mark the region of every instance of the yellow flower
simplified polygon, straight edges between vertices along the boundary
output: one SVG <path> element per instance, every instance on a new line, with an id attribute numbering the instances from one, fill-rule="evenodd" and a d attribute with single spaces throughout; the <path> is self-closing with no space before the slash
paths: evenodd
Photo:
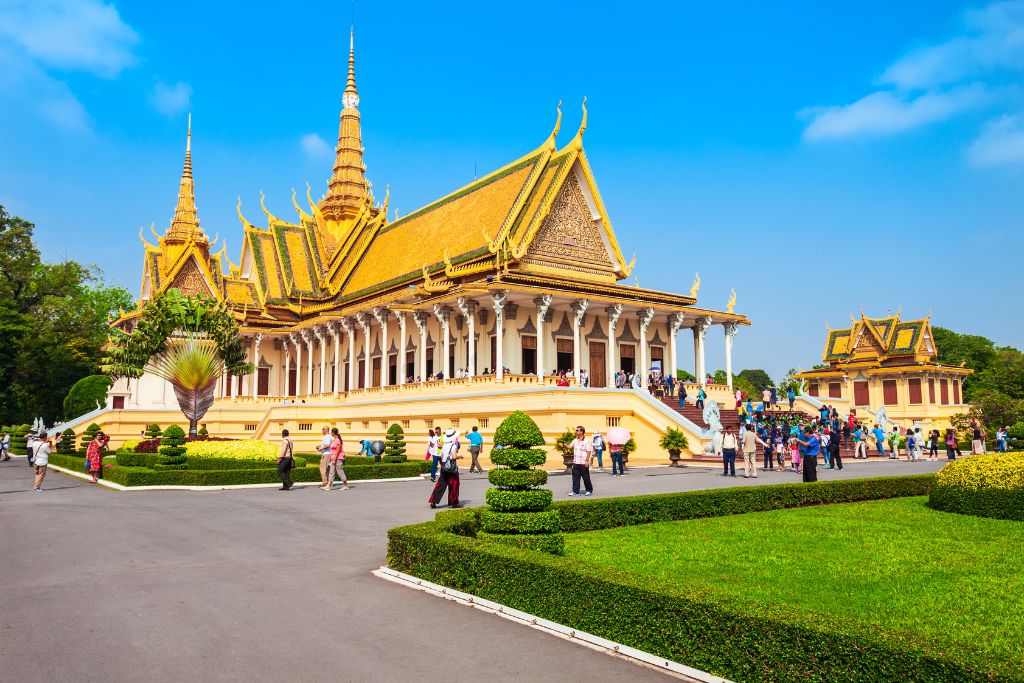
<path id="1" fill-rule="evenodd" d="M 278 447 L 269 442 L 254 440 L 240 440 L 236 441 L 198 441 L 186 443 L 186 455 L 194 457 L 212 457 L 246 459 L 275 460 L 278 454 Z"/>

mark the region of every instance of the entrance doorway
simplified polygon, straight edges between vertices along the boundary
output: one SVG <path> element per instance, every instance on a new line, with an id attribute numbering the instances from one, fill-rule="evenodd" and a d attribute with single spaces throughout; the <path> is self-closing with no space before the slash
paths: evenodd
<path id="1" fill-rule="evenodd" d="M 405 382 L 413 382 L 415 378 L 415 351 L 410 350 L 406 352 L 405 375 Z"/>
<path id="2" fill-rule="evenodd" d="M 287 396 L 295 396 L 297 393 L 297 376 L 295 367 L 290 367 L 288 374 L 288 385 Z"/>
<path id="3" fill-rule="evenodd" d="M 589 342 L 589 366 L 590 386 L 599 388 L 607 386 L 606 369 L 605 342 Z"/>
<path id="4" fill-rule="evenodd" d="M 572 339 L 556 339 L 556 362 L 557 370 L 562 371 L 577 373 L 579 369 L 573 368 L 574 356 L 574 348 Z"/>
<path id="5" fill-rule="evenodd" d="M 636 346 L 632 344 L 620 344 L 620 368 L 624 370 L 628 375 L 636 373 L 635 352 Z"/>
<path id="6" fill-rule="evenodd" d="M 537 354 L 536 350 L 537 342 L 536 336 L 530 335 L 523 335 L 521 340 L 522 342 L 522 361 L 521 370 L 522 374 L 532 375 L 537 373 Z"/>

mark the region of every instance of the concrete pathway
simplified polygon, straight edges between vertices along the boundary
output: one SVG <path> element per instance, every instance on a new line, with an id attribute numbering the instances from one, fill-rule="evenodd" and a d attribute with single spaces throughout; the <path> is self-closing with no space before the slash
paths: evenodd
<path id="1" fill-rule="evenodd" d="M 325 492 L 314 488 L 284 492 L 264 489 L 214 492 L 117 492 L 51 471 L 41 493 L 31 491 L 30 471 L 23 458 L 0 464 L 0 669 L 3 680 L 22 681 L 329 681 L 480 681 L 667 681 L 664 675 L 497 618 L 375 579 L 369 572 L 385 563 L 387 528 L 432 518 L 426 502 L 431 482 L 355 483 L 350 491 Z M 794 473 L 764 473 L 756 480 L 722 478 L 713 468 L 635 469 L 622 478 L 595 472 L 596 497 L 799 480 Z M 822 472 L 821 479 L 936 471 L 943 463 L 851 463 L 842 473 Z M 482 505 L 486 476 L 463 474 L 463 503 Z M 558 500 L 567 498 L 570 478 L 556 474 L 549 480 Z"/>

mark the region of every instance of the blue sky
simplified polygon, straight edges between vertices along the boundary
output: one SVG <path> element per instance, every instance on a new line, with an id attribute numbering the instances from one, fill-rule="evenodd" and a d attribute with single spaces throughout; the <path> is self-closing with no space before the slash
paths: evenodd
<path id="1" fill-rule="evenodd" d="M 924 316 L 931 309 L 936 324 L 985 335 L 1005 344 L 1024 346 L 1024 279 L 1018 266 L 1024 240 L 1024 2 L 864 1 L 856 3 L 655 3 L 627 8 L 620 3 L 359 3 L 356 9 L 357 72 L 369 178 L 402 215 L 502 165 L 537 146 L 550 131 L 558 101 L 564 100 L 563 143 L 576 128 L 584 94 L 590 114 L 584 145 L 625 252 L 638 252 L 636 274 L 642 286 L 685 293 L 696 270 L 702 274 L 701 304 L 721 309 L 735 286 L 740 310 L 754 322 L 737 336 L 736 367 L 764 367 L 774 376 L 820 358 L 825 324 L 848 324 L 850 311 Z M 240 194 L 248 219 L 260 224 L 259 190 L 274 214 L 292 218 L 291 189 L 322 191 L 330 169 L 345 74 L 351 9 L 347 3 L 226 3 L 102 2 L 98 0 L 0 0 L 0 204 L 37 224 L 37 240 L 51 260 L 69 256 L 100 265 L 110 279 L 137 293 L 142 270 L 138 226 L 164 231 L 172 215 L 183 153 L 185 120 L 191 97 L 197 202 L 204 229 L 226 240 L 237 262 L 241 231 L 234 208 Z M 712 330 L 707 364 L 722 364 L 720 331 Z"/>

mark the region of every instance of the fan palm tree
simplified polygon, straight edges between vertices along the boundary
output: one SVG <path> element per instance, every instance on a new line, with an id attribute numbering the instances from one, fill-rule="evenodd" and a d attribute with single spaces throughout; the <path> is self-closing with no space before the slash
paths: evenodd
<path id="1" fill-rule="evenodd" d="M 213 403 L 215 383 L 225 370 L 234 376 L 253 373 L 254 365 L 246 361 L 237 323 L 225 304 L 205 297 L 188 297 L 173 288 L 148 302 L 129 329 L 113 329 L 102 369 L 115 380 L 121 377 L 137 378 L 146 372 L 161 377 L 172 385 L 181 410 L 190 423 L 189 436 L 196 436 L 199 422 Z"/>

